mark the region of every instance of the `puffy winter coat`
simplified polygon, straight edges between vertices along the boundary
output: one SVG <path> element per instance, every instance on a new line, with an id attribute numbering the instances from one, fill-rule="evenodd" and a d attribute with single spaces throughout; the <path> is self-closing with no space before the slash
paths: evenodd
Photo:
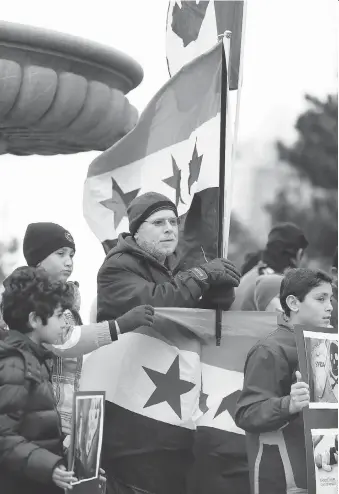
<path id="1" fill-rule="evenodd" d="M 0 487 L 1 493 L 8 494 L 24 494 L 63 493 L 52 482 L 52 474 L 54 469 L 63 459 L 62 435 L 59 415 L 56 409 L 52 385 L 50 381 L 50 370 L 47 362 L 50 356 L 48 352 L 34 343 L 26 336 L 17 331 L 10 330 L 5 340 L 0 342 Z"/>
<path id="2" fill-rule="evenodd" d="M 170 256 L 164 265 L 137 245 L 130 234 L 120 234 L 117 245 L 108 253 L 105 260 L 98 273 L 97 321 L 115 319 L 138 305 L 149 304 L 155 307 L 162 307 L 211 308 L 211 299 L 206 305 L 202 304 L 212 290 L 203 291 L 189 271 L 180 272 L 176 274 L 171 270 L 176 263 L 175 256 Z M 223 291 L 223 310 L 227 310 L 230 306 L 234 299 L 234 289 L 224 289 L 218 287 L 217 293 Z"/>

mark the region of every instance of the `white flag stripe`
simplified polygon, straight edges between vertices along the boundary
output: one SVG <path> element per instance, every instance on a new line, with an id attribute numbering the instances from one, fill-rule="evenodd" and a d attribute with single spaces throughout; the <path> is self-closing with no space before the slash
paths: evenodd
<path id="1" fill-rule="evenodd" d="M 237 427 L 227 409 L 215 416 L 224 398 L 229 395 L 242 389 L 244 377 L 243 373 L 229 370 L 202 363 L 201 365 L 202 377 L 202 392 L 207 395 L 207 399 L 206 403 L 208 410 L 206 413 L 201 412 L 195 416 L 196 426 L 205 426 L 239 434 L 245 434 L 243 430 Z"/>
<path id="2" fill-rule="evenodd" d="M 178 204 L 179 215 L 186 213 L 190 207 L 194 193 L 201 191 L 210 187 L 219 187 L 219 155 L 220 113 L 195 130 L 187 140 L 161 150 L 133 163 L 104 174 L 87 178 L 84 189 L 84 216 L 100 241 L 106 240 L 109 231 L 112 238 L 116 238 L 118 232 L 125 231 L 120 224 L 116 233 L 114 229 L 113 212 L 99 202 L 112 198 L 112 177 L 124 193 L 140 189 L 139 195 L 149 191 L 156 191 L 165 195 L 175 202 L 177 192 L 163 181 L 173 175 L 173 157 L 178 167 L 181 171 L 181 197 L 183 201 Z M 190 172 L 189 163 L 192 157 L 196 143 L 198 156 L 202 156 L 201 168 L 198 180 L 192 187 L 189 195 L 188 182 Z M 227 134 L 227 141 L 232 139 L 231 129 Z M 232 145 L 227 152 L 227 160 L 229 155 Z M 128 227 L 127 220 L 123 225 Z M 101 221 L 96 220 L 100 217 Z"/>
<path id="3" fill-rule="evenodd" d="M 172 1 L 169 10 L 169 14 L 167 20 L 166 45 L 167 57 L 169 65 L 170 76 L 175 75 L 182 67 L 200 55 L 211 49 L 218 41 L 216 20 L 216 16 L 214 6 L 214 2 L 210 1 L 203 20 L 197 40 L 190 42 L 185 48 L 182 39 L 174 33 L 171 26 L 173 18 L 173 8 L 177 2 L 181 6 L 181 2 Z"/>
<path id="4" fill-rule="evenodd" d="M 135 413 L 177 426 L 194 429 L 195 425 L 192 418 L 198 407 L 201 380 L 200 359 L 197 353 L 178 349 L 161 341 L 143 334 L 130 333 L 122 336 L 117 342 L 97 350 L 86 360 L 82 374 L 80 387 L 81 391 L 105 391 L 107 400 Z M 144 367 L 166 374 L 178 354 L 180 366 L 180 380 L 194 383 L 195 387 L 190 391 L 181 395 L 181 405 L 182 419 L 178 416 L 167 402 L 164 402 L 143 408 L 152 395 L 156 387 L 143 368 Z"/>

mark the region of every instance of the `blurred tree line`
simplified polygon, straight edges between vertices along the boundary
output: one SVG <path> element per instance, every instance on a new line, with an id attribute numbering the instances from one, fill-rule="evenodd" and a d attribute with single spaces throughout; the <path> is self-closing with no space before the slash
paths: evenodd
<path id="1" fill-rule="evenodd" d="M 307 94 L 306 98 L 309 108 L 297 118 L 295 127 L 298 133 L 298 137 L 295 143 L 290 147 L 279 141 L 276 145 L 280 162 L 278 166 L 288 163 L 291 170 L 291 181 L 279 191 L 274 201 L 266 206 L 267 210 L 271 217 L 272 224 L 283 221 L 292 221 L 300 226 L 304 231 L 309 241 L 307 252 L 309 258 L 327 261 L 332 257 L 338 242 L 338 95 L 329 95 L 324 102 Z"/>

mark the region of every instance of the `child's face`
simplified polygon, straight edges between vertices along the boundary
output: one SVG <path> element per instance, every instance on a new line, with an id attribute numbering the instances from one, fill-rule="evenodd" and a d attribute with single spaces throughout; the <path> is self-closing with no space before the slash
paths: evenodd
<path id="1" fill-rule="evenodd" d="M 330 319 L 333 307 L 331 303 L 332 291 L 332 287 L 330 283 L 324 283 L 312 289 L 306 296 L 302 303 L 298 301 L 298 324 L 312 325 L 322 327 L 328 327 L 330 323 Z"/>
<path id="2" fill-rule="evenodd" d="M 64 247 L 59 249 L 51 254 L 40 263 L 40 266 L 46 270 L 53 281 L 59 281 L 66 282 L 72 273 L 73 269 L 73 264 L 74 250 L 69 247 Z"/>
<path id="3" fill-rule="evenodd" d="M 66 327 L 66 322 L 63 310 L 61 306 L 58 306 L 54 311 L 53 315 L 47 319 L 47 324 L 39 326 L 36 331 L 40 343 L 53 344 L 60 344 Z"/>

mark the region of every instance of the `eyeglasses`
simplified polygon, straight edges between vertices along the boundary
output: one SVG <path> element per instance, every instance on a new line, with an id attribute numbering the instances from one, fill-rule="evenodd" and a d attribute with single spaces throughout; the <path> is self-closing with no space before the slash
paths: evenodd
<path id="1" fill-rule="evenodd" d="M 149 223 L 158 228 L 165 227 L 167 222 L 169 223 L 171 227 L 179 227 L 177 226 L 181 223 L 180 222 L 179 218 L 160 218 L 162 219 L 158 219 L 151 221 L 149 221 L 145 220 L 145 222 Z"/>

